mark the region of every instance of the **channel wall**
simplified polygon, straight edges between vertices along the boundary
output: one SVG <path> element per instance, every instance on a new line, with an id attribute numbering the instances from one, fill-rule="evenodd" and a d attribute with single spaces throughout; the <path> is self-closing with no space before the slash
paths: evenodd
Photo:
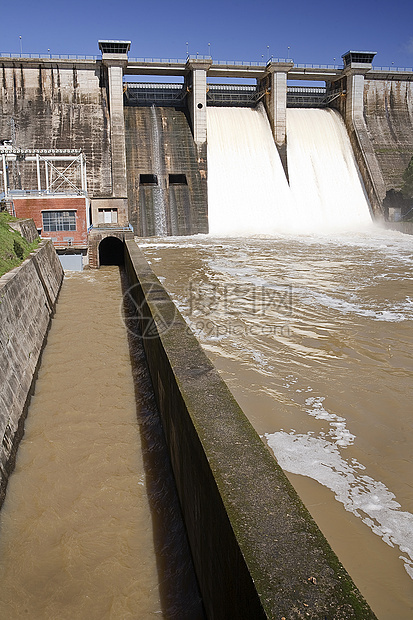
<path id="1" fill-rule="evenodd" d="M 8 478 L 13 468 L 18 444 L 23 434 L 24 422 L 46 339 L 49 326 L 63 278 L 63 271 L 51 241 L 42 243 L 20 266 L 3 275 L 0 279 L 0 475 L 0 508 L 4 499 Z"/>
<path id="2" fill-rule="evenodd" d="M 129 294 L 133 297 L 157 401 L 161 416 L 196 572 L 208 619 L 311 618 L 334 620 L 359 618 L 365 620 L 375 617 L 274 458 L 251 425 L 163 287 L 152 271 L 134 240 L 125 241 L 125 263 L 130 282 Z"/>

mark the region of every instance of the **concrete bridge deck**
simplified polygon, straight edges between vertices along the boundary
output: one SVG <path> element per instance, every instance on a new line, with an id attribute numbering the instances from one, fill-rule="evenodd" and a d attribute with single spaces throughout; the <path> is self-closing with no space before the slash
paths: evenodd
<path id="1" fill-rule="evenodd" d="M 261 80 L 268 74 L 269 64 L 282 65 L 289 65 L 287 72 L 288 79 L 297 80 L 332 81 L 339 78 L 344 70 L 343 65 L 296 64 L 290 59 L 271 59 L 267 62 L 241 61 L 218 61 L 208 57 L 195 56 L 182 59 L 129 58 L 124 70 L 124 75 L 187 76 L 189 69 L 189 64 L 193 61 L 201 60 L 209 64 L 207 75 L 212 78 L 249 78 Z M 16 65 L 37 66 L 41 65 L 46 67 L 55 66 L 83 68 L 89 68 L 93 65 L 101 62 L 101 56 L 21 54 L 0 53 L 0 62 L 5 66 Z M 413 68 L 383 67 L 372 67 L 366 74 L 367 79 L 413 81 Z"/>

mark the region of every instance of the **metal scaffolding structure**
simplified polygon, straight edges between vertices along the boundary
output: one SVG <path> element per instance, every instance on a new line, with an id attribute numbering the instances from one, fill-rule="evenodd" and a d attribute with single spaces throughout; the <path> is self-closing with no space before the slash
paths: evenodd
<path id="1" fill-rule="evenodd" d="M 4 142 L 0 149 L 0 154 L 2 162 L 1 173 L 5 201 L 11 200 L 14 196 L 37 195 L 74 195 L 87 196 L 86 160 L 83 152 L 78 149 L 29 149 L 17 148 L 10 143 Z M 29 177 L 37 180 L 37 187 L 21 188 L 21 171 L 23 166 L 29 163 L 36 166 L 36 174 Z"/>

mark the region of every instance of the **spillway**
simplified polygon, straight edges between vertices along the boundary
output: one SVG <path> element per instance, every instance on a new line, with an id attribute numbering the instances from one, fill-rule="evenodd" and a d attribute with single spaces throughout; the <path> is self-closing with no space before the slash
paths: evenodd
<path id="1" fill-rule="evenodd" d="M 208 108 L 208 196 L 210 233 L 214 235 L 232 235 L 273 234 L 279 232 L 309 232 L 350 229 L 356 230 L 371 223 L 369 208 L 345 126 L 339 114 L 333 110 L 287 109 L 287 144 L 289 184 L 272 136 L 270 125 L 263 106 L 256 109 L 242 108 Z"/>
<path id="2" fill-rule="evenodd" d="M 287 147 L 289 178 L 291 190 L 296 207 L 298 222 L 297 230 L 301 232 L 357 230 L 371 223 L 369 207 L 345 125 L 339 113 L 332 109 L 287 109 Z"/>
<path id="3" fill-rule="evenodd" d="M 294 206 L 285 175 L 271 132 L 270 126 L 264 109 L 236 108 L 213 108 L 208 108 L 208 197 L 209 229 L 211 234 L 236 235 L 259 234 L 274 231 L 276 227 L 293 221 L 292 213 Z"/>

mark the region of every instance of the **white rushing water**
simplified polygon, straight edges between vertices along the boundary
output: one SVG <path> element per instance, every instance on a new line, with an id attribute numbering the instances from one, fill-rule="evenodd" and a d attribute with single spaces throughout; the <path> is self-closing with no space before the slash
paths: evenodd
<path id="1" fill-rule="evenodd" d="M 208 108 L 208 215 L 211 234 L 232 235 L 262 234 L 272 229 L 279 223 L 290 217 L 293 207 L 293 201 L 265 111 L 261 107 L 257 110 L 246 108 Z"/>
<path id="2" fill-rule="evenodd" d="M 153 156 L 153 169 L 158 177 L 159 185 L 153 189 L 154 210 L 155 228 L 155 234 L 162 236 L 167 235 L 167 228 L 164 191 L 160 176 L 162 169 L 160 146 L 160 139 L 161 133 L 159 125 L 159 121 L 154 104 L 151 108 L 152 127 L 151 128 L 152 132 Z"/>
<path id="3" fill-rule="evenodd" d="M 210 232 L 214 235 L 233 235 L 275 234 L 279 232 L 308 232 L 345 229 L 356 230 L 371 223 L 369 208 L 345 126 L 339 114 L 333 110 L 287 109 L 287 134 L 289 185 L 273 139 L 265 109 L 261 105 L 258 109 L 240 108 L 208 108 L 208 195 Z"/>
<path id="4" fill-rule="evenodd" d="M 302 232 L 334 230 L 357 230 L 371 222 L 369 207 L 348 135 L 342 118 L 337 111 L 330 109 L 326 110 L 316 109 L 287 109 L 287 144 L 290 187 L 296 204 Z"/>

